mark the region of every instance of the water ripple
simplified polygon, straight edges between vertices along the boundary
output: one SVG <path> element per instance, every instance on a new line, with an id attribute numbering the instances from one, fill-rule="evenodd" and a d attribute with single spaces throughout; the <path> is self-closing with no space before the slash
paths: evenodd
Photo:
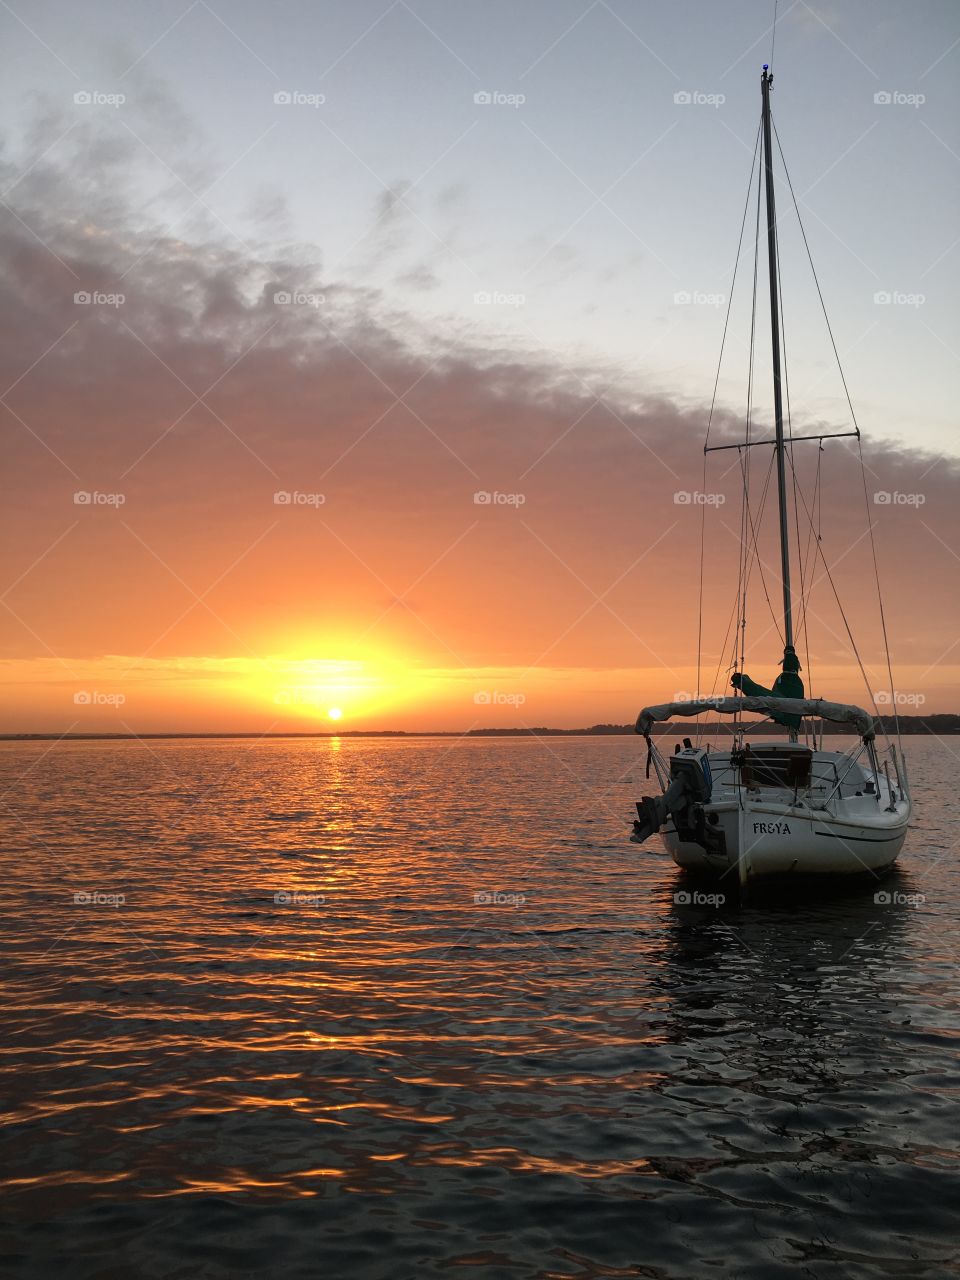
<path id="1" fill-rule="evenodd" d="M 958 1004 L 956 981 L 960 880 L 952 848 L 953 780 L 934 743 L 910 743 L 921 818 L 891 889 L 923 900 L 876 902 L 870 889 L 838 898 L 698 909 L 675 905 L 672 863 L 626 843 L 638 749 L 632 739 L 550 741 L 315 741 L 10 744 L 0 745 L 0 792 L 9 790 L 0 914 L 6 1029 L 1 1043 L 0 1259 L 15 1272 L 80 1276 L 337 1276 L 684 1277 L 943 1277 L 956 1274 Z"/>

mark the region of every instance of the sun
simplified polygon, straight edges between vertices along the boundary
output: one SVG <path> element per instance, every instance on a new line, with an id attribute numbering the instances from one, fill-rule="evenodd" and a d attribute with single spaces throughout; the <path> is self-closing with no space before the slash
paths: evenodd
<path id="1" fill-rule="evenodd" d="M 342 709 L 338 707 L 331 707 L 328 711 L 328 718 L 335 721 L 341 720 L 343 714 Z"/>

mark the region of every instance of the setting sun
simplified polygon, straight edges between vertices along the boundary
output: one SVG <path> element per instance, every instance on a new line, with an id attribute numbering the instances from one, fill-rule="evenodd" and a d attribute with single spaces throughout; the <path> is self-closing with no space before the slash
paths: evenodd
<path id="1" fill-rule="evenodd" d="M 342 710 L 338 707 L 329 708 L 328 715 L 329 718 L 336 721 L 342 719 Z"/>

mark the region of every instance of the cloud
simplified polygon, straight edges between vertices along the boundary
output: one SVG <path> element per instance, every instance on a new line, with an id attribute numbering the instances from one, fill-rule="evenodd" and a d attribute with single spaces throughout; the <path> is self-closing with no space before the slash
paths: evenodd
<path id="1" fill-rule="evenodd" d="M 437 664 L 656 669 L 668 696 L 696 648 L 701 514 L 707 515 L 706 633 L 714 661 L 735 595 L 740 529 L 738 454 L 713 454 L 706 483 L 702 472 L 705 408 L 646 391 L 619 374 L 472 341 L 457 322 L 426 327 L 408 308 L 409 289 L 431 287 L 431 264 L 421 261 L 394 292 L 326 272 L 321 246 L 246 244 L 204 219 L 209 235 L 188 235 L 150 215 L 138 143 L 82 123 L 28 171 L 7 160 L 0 171 L 11 209 L 0 211 L 0 358 L 9 487 L 5 580 L 14 583 L 4 656 L 132 654 L 249 656 L 307 642 L 348 648 L 366 634 Z M 956 464 L 881 445 L 870 446 L 866 508 L 855 456 L 838 440 L 822 454 L 822 543 L 872 664 L 879 660 L 866 513 L 876 521 L 891 629 L 902 660 L 918 670 L 947 663 L 958 623 L 954 595 L 929 616 L 929 584 L 956 576 Z M 764 566 L 753 573 L 751 631 L 759 661 L 774 664 L 778 640 L 765 599 L 778 597 L 772 489 L 760 516 L 769 450 L 750 455 Z M 818 577 L 810 633 L 831 665 L 844 660 L 845 631 L 801 510 L 799 543 L 809 548 L 806 583 Z M 382 198 L 371 231 L 375 260 L 402 254 L 407 219 L 402 184 Z M 797 446 L 798 474 L 812 493 L 818 446 Z M 743 429 L 733 415 L 720 414 L 713 440 L 736 440 Z M 259 224 L 266 236 L 283 207 L 261 194 Z M 124 500 L 74 502 L 78 492 Z M 50 120 L 37 126 L 36 140 L 51 134 Z M 907 495 L 877 504 L 873 494 Z"/>

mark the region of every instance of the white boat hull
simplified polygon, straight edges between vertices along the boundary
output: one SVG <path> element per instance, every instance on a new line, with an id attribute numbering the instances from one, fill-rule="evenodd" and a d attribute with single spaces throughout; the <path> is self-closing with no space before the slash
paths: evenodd
<path id="1" fill-rule="evenodd" d="M 746 801 L 742 811 L 736 803 L 704 806 L 707 813 L 715 812 L 726 837 L 726 855 L 707 854 L 699 845 L 680 842 L 671 826 L 665 829 L 661 838 L 677 865 L 688 870 L 717 875 L 733 875 L 742 880 L 775 876 L 859 875 L 886 871 L 895 861 L 903 847 L 910 815 L 910 801 L 900 802 L 893 813 L 879 813 L 870 821 L 857 821 L 817 812 L 799 812 L 791 807 Z"/>
<path id="2" fill-rule="evenodd" d="M 871 774 L 834 752 L 815 752 L 813 765 L 825 784 L 818 793 L 815 787 L 801 797 L 770 788 L 747 790 L 734 784 L 727 754 L 712 756 L 717 778 L 713 796 L 703 807 L 708 826 L 723 834 L 724 852 L 708 852 L 702 845 L 679 840 L 671 819 L 660 833 L 666 849 L 680 868 L 744 883 L 764 878 L 820 876 L 847 877 L 885 872 L 895 862 L 903 847 L 911 814 L 910 796 L 882 776 L 870 783 Z"/>

